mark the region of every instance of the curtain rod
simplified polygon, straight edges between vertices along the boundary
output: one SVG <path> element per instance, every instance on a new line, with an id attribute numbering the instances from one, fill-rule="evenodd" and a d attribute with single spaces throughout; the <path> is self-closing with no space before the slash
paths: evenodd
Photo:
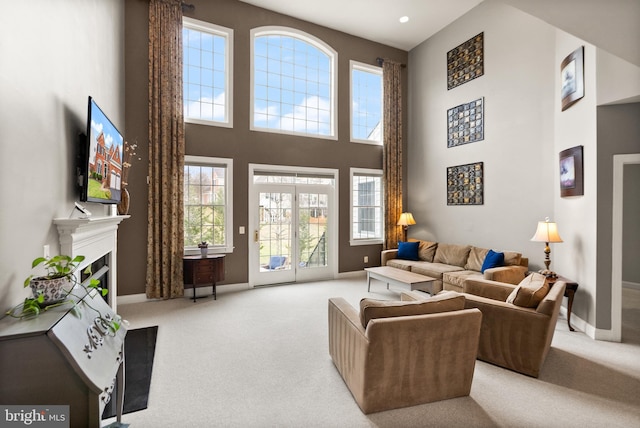
<path id="1" fill-rule="evenodd" d="M 182 2 L 181 4 L 183 12 L 187 11 L 191 12 L 195 11 L 195 5 Z"/>
<path id="2" fill-rule="evenodd" d="M 378 65 L 378 66 L 382 67 L 383 63 L 384 63 L 384 59 L 380 57 L 378 57 L 377 56 L 376 61 Z M 401 67 L 404 68 L 406 67 L 406 64 L 401 64 Z"/>

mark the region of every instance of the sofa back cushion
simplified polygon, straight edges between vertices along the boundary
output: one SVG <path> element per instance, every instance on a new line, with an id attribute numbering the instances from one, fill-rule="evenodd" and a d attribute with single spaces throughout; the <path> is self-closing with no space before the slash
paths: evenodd
<path id="1" fill-rule="evenodd" d="M 460 310 L 464 309 L 465 299 L 464 295 L 451 291 L 444 291 L 432 297 L 428 297 L 424 300 L 408 301 L 388 301 L 365 298 L 361 299 L 360 304 L 360 319 L 365 330 L 370 320 L 380 318 L 420 315 Z"/>
<path id="2" fill-rule="evenodd" d="M 536 308 L 539 304 L 549 292 L 550 286 L 545 276 L 538 273 L 532 273 L 520 282 L 520 283 L 507 298 L 506 302 L 518 306 L 530 308 Z"/>
<path id="3" fill-rule="evenodd" d="M 504 251 L 504 265 L 507 266 L 518 266 L 521 264 L 521 260 L 522 256 L 521 253 L 510 251 Z"/>
<path id="4" fill-rule="evenodd" d="M 433 262 L 433 261 L 437 247 L 437 242 L 423 241 L 419 239 L 419 247 L 418 251 L 419 255 L 419 261 Z M 412 239 L 409 240 L 412 241 Z"/>
<path id="5" fill-rule="evenodd" d="M 481 271 L 482 266 L 485 258 L 489 250 L 490 249 L 475 247 L 472 246 L 465 266 L 464 267 L 466 270 Z"/>
<path id="6" fill-rule="evenodd" d="M 445 244 L 439 243 L 434 257 L 434 263 L 441 263 L 455 266 L 464 267 L 466 263 L 472 246 L 466 246 L 451 244 Z"/>

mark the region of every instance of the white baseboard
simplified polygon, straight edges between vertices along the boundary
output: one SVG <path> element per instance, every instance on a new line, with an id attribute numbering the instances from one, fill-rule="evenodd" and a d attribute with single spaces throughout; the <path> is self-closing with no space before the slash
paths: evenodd
<path id="1" fill-rule="evenodd" d="M 117 305 L 121 305 L 146 302 L 161 300 L 162 299 L 147 299 L 145 292 L 140 294 L 126 295 L 117 297 Z M 248 283 L 238 283 L 236 284 L 232 284 L 218 285 L 216 290 L 218 293 L 223 289 L 226 291 L 233 291 L 246 290 L 250 289 Z M 196 297 L 201 296 L 212 295 L 213 291 L 212 285 L 207 287 L 202 287 L 196 288 Z M 193 288 L 186 288 L 184 296 L 186 298 L 193 298 Z"/>
<path id="2" fill-rule="evenodd" d="M 141 294 L 137 294 L 120 296 L 117 297 L 117 306 L 122 305 L 136 303 L 145 302 L 150 300 L 151 299 L 147 299 L 146 294 L 142 293 Z"/>
<path id="3" fill-rule="evenodd" d="M 614 342 L 620 342 L 621 338 L 615 335 L 611 329 L 606 330 L 604 329 L 599 329 L 594 327 L 579 317 L 572 313 L 571 320 L 571 324 L 574 329 L 579 330 L 583 332 L 589 337 L 595 340 L 607 341 Z M 563 306 L 560 309 L 560 314 L 562 314 L 566 321 L 567 313 L 567 308 Z"/>
<path id="4" fill-rule="evenodd" d="M 338 273 L 336 277 L 336 279 L 345 279 L 361 277 L 366 277 L 366 272 L 363 270 L 359 270 L 357 271 L 353 271 Z"/>
<path id="5" fill-rule="evenodd" d="M 640 283 L 631 282 L 627 281 L 622 281 L 622 287 L 631 289 L 640 290 Z"/>

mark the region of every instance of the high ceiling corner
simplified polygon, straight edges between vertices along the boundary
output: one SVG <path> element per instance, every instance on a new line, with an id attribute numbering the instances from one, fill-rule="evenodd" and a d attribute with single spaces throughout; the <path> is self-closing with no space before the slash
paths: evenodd
<path id="1" fill-rule="evenodd" d="M 484 0 L 458 0 L 454 1 L 432 0 L 300 0 L 293 2 L 285 2 L 281 0 L 240 0 L 246 3 L 270 10 L 383 44 L 407 51 L 412 49 L 457 19 L 482 2 Z M 404 16 L 410 17 L 407 23 L 400 23 L 399 19 Z"/>

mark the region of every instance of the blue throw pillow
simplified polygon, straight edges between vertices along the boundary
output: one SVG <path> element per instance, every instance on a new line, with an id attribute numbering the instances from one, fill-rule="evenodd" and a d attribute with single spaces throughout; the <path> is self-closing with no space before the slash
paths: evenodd
<path id="1" fill-rule="evenodd" d="M 500 252 L 494 252 L 493 250 L 489 250 L 484 260 L 481 270 L 482 274 L 487 269 L 503 266 L 504 262 L 504 253 Z"/>
<path id="2" fill-rule="evenodd" d="M 398 249 L 397 258 L 407 260 L 418 261 L 419 259 L 418 251 L 419 247 L 419 242 L 407 242 L 400 241 L 398 244 Z"/>

